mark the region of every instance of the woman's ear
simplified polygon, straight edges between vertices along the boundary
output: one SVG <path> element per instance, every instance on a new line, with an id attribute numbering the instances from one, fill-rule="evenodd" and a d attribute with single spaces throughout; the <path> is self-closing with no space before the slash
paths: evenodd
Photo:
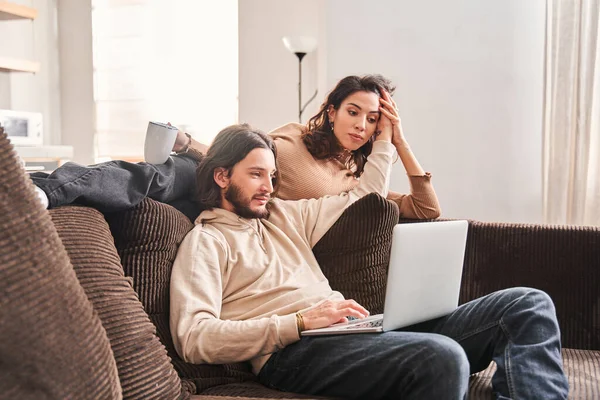
<path id="1" fill-rule="evenodd" d="M 214 181 L 216 182 L 218 186 L 224 189 L 228 187 L 230 181 L 229 172 L 227 169 L 220 167 L 214 169 L 213 174 Z"/>
<path id="2" fill-rule="evenodd" d="M 329 120 L 329 121 L 333 121 L 335 117 L 336 113 L 336 111 L 333 105 L 329 105 L 327 111 L 328 116 Z"/>

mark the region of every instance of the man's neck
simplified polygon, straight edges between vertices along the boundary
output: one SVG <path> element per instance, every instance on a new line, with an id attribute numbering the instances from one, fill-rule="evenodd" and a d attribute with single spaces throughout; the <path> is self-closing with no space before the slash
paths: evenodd
<path id="1" fill-rule="evenodd" d="M 223 209 L 237 214 L 234 206 L 230 202 L 225 199 L 222 199 L 220 207 L 221 208 Z"/>

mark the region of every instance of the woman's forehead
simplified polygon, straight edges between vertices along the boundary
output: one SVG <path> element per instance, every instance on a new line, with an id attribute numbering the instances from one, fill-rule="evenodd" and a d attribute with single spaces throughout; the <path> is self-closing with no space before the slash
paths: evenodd
<path id="1" fill-rule="evenodd" d="M 352 93 L 343 100 L 342 104 L 352 104 L 357 106 L 368 111 L 378 111 L 379 107 L 379 97 L 376 93 L 365 91 L 360 91 Z"/>

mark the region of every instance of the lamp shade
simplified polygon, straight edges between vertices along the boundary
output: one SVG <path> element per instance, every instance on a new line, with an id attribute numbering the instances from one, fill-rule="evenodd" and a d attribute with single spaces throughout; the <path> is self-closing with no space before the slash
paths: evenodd
<path id="1" fill-rule="evenodd" d="M 317 46 L 317 42 L 316 38 L 307 36 L 286 36 L 282 38 L 282 39 L 285 46 L 290 52 L 295 53 L 309 53 L 315 50 Z"/>

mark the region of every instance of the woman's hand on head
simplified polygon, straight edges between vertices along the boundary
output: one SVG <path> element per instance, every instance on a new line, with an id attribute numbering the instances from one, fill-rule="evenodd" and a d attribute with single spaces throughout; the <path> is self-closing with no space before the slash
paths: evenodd
<path id="1" fill-rule="evenodd" d="M 380 111 L 380 116 L 377 125 L 375 135 L 375 140 L 384 140 L 390 142 L 392 141 L 393 130 L 393 126 L 391 121 L 389 117 L 385 115 L 383 111 L 383 107 L 382 98 L 380 98 L 380 103 L 379 107 Z"/>
<path id="2" fill-rule="evenodd" d="M 405 139 L 402 130 L 401 121 L 396 103 L 387 91 L 381 88 L 382 96 L 380 99 L 380 110 L 381 114 L 378 125 L 378 130 L 381 130 L 381 134 L 385 134 L 383 133 L 389 130 L 388 134 L 393 145 L 397 147 L 405 142 Z"/>

